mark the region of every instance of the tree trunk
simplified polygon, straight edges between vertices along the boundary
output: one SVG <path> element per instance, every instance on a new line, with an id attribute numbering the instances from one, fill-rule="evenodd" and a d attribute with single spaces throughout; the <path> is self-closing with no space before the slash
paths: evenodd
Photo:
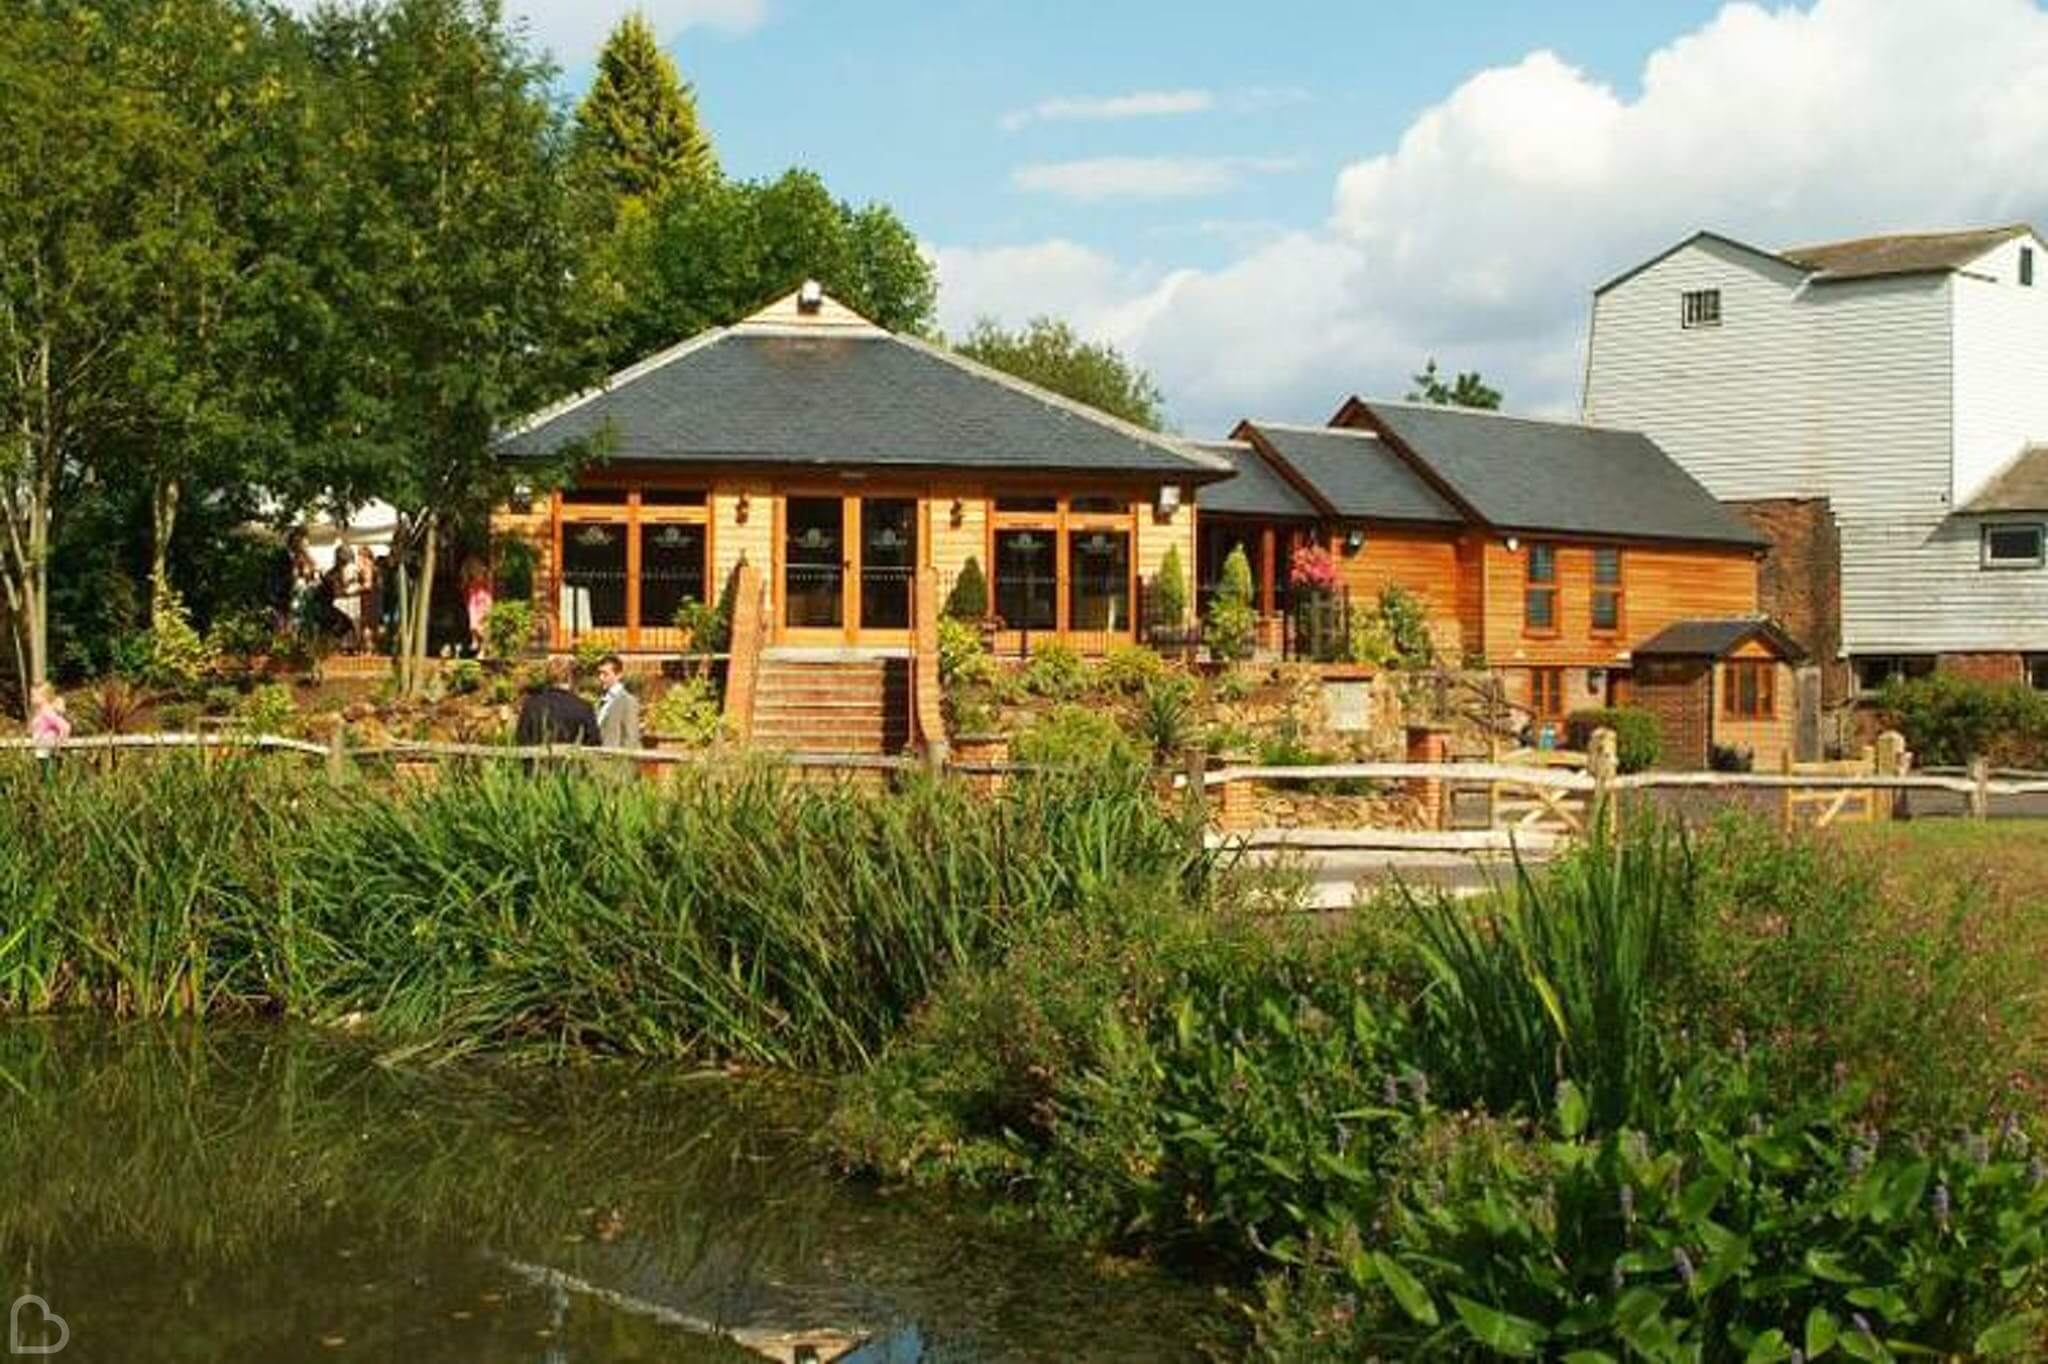
<path id="1" fill-rule="evenodd" d="M 425 521 L 417 587 L 409 586 L 406 569 L 400 568 L 399 677 L 401 693 L 409 698 L 419 696 L 425 677 L 432 595 L 438 548 L 438 520 L 428 512 Z"/>
<path id="2" fill-rule="evenodd" d="M 151 600 L 153 613 L 167 597 L 171 587 L 168 561 L 170 545 L 179 509 L 181 486 L 176 479 L 162 478 L 156 482 L 152 493 Z"/>

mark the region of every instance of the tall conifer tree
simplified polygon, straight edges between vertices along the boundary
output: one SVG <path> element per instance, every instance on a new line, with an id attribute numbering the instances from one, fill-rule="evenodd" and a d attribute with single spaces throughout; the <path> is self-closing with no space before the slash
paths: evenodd
<path id="1" fill-rule="evenodd" d="M 597 74 L 576 115 L 579 150 L 589 168 L 621 199 L 653 200 L 680 183 L 714 181 L 720 172 L 713 146 L 699 124 L 693 91 L 681 78 L 673 59 L 662 49 L 645 14 L 636 11 L 627 15 L 611 33 L 599 57 Z"/>

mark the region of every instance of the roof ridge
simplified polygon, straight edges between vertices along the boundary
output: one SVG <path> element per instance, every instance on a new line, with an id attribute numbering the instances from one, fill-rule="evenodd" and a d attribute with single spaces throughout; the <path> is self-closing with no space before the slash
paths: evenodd
<path id="1" fill-rule="evenodd" d="M 1308 423 L 1285 422 L 1255 419 L 1247 419 L 1255 427 L 1309 434 L 1343 436 L 1366 440 L 1379 441 L 1378 433 L 1358 429 Z"/>
<path id="2" fill-rule="evenodd" d="M 1361 397 L 1357 400 L 1366 407 L 1393 407 L 1409 410 L 1517 422 L 1536 425 L 1626 435 L 1645 435 L 1640 429 L 1575 418 L 1547 418 L 1527 414 L 1410 399 L 1378 399 Z"/>
<path id="3" fill-rule="evenodd" d="M 1201 471 L 1235 473 L 1235 467 L 1226 460 L 1199 450 L 1189 441 L 1167 436 L 979 362 L 942 346 L 908 334 L 883 332 L 884 338 L 1050 406 L 1054 407 L 1180 458 Z"/>
<path id="4" fill-rule="evenodd" d="M 1811 241 L 1779 248 L 1779 254 L 1849 247 L 1884 241 L 1925 241 L 1976 236 L 2011 235 L 2021 232 L 2034 232 L 2032 225 L 2023 220 L 2010 223 L 1986 226 L 1905 232 L 1885 231 L 1823 241 Z"/>
<path id="5" fill-rule="evenodd" d="M 699 332 L 611 374 L 597 384 L 558 400 L 526 416 L 514 425 L 499 432 L 493 440 L 505 440 L 537 429 L 616 389 L 641 378 L 725 337 L 732 329 L 728 327 L 714 327 Z"/>

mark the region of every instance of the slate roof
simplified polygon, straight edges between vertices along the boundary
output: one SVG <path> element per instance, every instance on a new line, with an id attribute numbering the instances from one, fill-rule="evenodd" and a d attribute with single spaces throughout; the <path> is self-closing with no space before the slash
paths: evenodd
<path id="1" fill-rule="evenodd" d="M 1458 501 L 1495 529 L 1766 547 L 1769 541 L 1717 500 L 1644 434 L 1620 429 L 1508 416 L 1470 409 L 1353 398 L 1337 416 L 1351 425 L 1368 423 L 1399 444 Z"/>
<path id="2" fill-rule="evenodd" d="M 1249 516 L 1272 519 L 1316 519 L 1319 510 L 1245 440 L 1193 442 L 1198 448 L 1230 461 L 1237 473 L 1232 477 L 1203 487 L 1197 497 L 1198 513 Z"/>
<path id="3" fill-rule="evenodd" d="M 1959 270 L 2003 242 L 2017 236 L 2032 235 L 2032 228 L 2022 223 L 1997 227 L 1933 233 L 1889 234 L 1824 243 L 1781 250 L 1778 256 L 1814 273 L 1818 282 L 1896 275 Z"/>
<path id="4" fill-rule="evenodd" d="M 2048 445 L 2031 445 L 1989 482 L 1961 510 L 1966 513 L 2048 512 Z"/>
<path id="5" fill-rule="evenodd" d="M 801 320 L 786 298 L 739 325 L 708 332 L 617 374 L 603 386 L 537 414 L 499 439 L 499 455 L 510 460 L 545 457 L 570 442 L 607 437 L 606 454 L 615 460 L 1133 473 L 1197 483 L 1229 475 L 1229 462 L 964 359 L 942 348 L 872 326 L 831 301 L 822 316 Z"/>
<path id="6" fill-rule="evenodd" d="M 1264 445 L 1315 491 L 1330 516 L 1351 519 L 1414 521 L 1458 525 L 1466 518 L 1407 462 L 1370 432 L 1332 427 L 1314 427 L 1264 421 L 1246 421 L 1238 429 Z"/>
<path id="7" fill-rule="evenodd" d="M 1788 634 L 1766 618 L 1745 617 L 1728 619 L 1699 619 L 1676 622 L 1631 650 L 1632 657 L 1688 657 L 1723 658 L 1752 638 L 1762 638 L 1789 662 L 1804 659 L 1805 652 Z"/>

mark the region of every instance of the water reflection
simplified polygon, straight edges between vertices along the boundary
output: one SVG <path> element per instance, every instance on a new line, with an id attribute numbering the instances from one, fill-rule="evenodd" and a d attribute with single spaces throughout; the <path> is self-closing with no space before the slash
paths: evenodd
<path id="1" fill-rule="evenodd" d="M 173 1032 L 69 1023 L 0 1026 L 0 1257 L 8 1299 L 36 1292 L 70 1324 L 64 1360 L 395 1360 L 571 1364 L 647 1360 L 847 1359 L 862 1364 L 1019 1359 L 1183 1359 L 1230 1352 L 1226 1314 L 1208 1297 L 1135 1270 L 1103 1275 L 1074 1254 L 966 1215 L 879 1198 L 844 1186 L 816 1165 L 801 1128 L 821 1097 L 790 1087 L 602 1068 L 585 1071 L 408 1070 L 345 1040 L 272 1026 Z"/>

